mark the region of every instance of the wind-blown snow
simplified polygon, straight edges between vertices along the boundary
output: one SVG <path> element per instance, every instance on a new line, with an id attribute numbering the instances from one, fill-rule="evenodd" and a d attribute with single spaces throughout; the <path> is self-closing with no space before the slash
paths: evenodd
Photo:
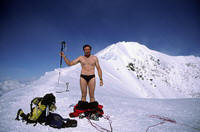
<path id="1" fill-rule="evenodd" d="M 119 42 L 108 47 L 96 54 L 98 57 L 103 73 L 104 86 L 100 88 L 98 76 L 95 81 L 97 82 L 95 94 L 96 98 L 104 107 L 105 115 L 110 115 L 114 132 L 144 132 L 148 131 L 159 132 L 196 132 L 200 131 L 200 99 L 195 97 L 200 97 L 200 86 L 198 82 L 200 81 L 200 58 L 192 56 L 171 56 L 155 51 L 149 49 L 145 46 L 135 42 Z M 69 117 L 68 114 L 73 111 L 73 108 L 68 106 L 77 103 L 81 96 L 79 85 L 80 65 L 78 65 L 47 72 L 40 78 L 29 85 L 17 85 L 18 87 L 4 94 L 0 98 L 0 114 L 1 118 L 0 123 L 0 131 L 7 132 L 47 131 L 59 131 L 55 129 L 37 124 L 36 126 L 30 125 L 20 122 L 14 120 L 16 113 L 19 108 L 23 109 L 25 113 L 30 112 L 30 103 L 33 98 L 39 96 L 52 92 L 56 95 L 56 101 L 57 109 L 56 113 L 58 113 L 64 117 Z M 86 119 L 78 119 L 78 128 L 69 128 L 58 130 L 60 131 L 87 132 L 93 132 L 97 130 L 92 127 Z M 100 122 L 95 122 L 104 127 L 109 128 L 108 122 L 104 119 L 100 119 Z M 57 93 L 55 91 L 62 91 L 66 89 L 66 82 L 69 82 L 69 92 Z M 164 121 L 155 117 L 166 117 L 176 121 L 175 123 L 166 120 Z M 61 72 L 60 84 L 58 86 L 58 74 L 60 70 Z M 161 122 L 165 122 L 154 127 L 150 127 Z"/>

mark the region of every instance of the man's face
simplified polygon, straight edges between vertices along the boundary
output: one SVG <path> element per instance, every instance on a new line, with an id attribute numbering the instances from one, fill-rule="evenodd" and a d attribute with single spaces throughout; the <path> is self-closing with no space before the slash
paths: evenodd
<path id="1" fill-rule="evenodd" d="M 86 56 L 90 55 L 91 49 L 90 51 L 90 47 L 85 47 L 84 49 L 84 53 Z"/>

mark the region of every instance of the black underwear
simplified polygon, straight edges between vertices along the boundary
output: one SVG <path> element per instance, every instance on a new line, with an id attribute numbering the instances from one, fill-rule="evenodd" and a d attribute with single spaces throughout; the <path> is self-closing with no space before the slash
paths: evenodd
<path id="1" fill-rule="evenodd" d="M 82 74 L 79 76 L 86 80 L 87 83 L 93 78 L 95 77 L 94 73 L 93 75 L 84 75 Z"/>

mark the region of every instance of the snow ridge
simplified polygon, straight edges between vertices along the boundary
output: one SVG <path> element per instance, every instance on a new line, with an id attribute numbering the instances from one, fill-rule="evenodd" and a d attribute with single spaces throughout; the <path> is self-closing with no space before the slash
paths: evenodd
<path id="1" fill-rule="evenodd" d="M 146 94 L 141 97 L 175 98 L 180 97 L 180 98 L 185 97 L 200 97 L 200 84 L 198 83 L 200 80 L 200 58 L 192 56 L 171 56 L 149 49 L 145 46 L 135 42 L 119 42 L 108 47 L 102 51 L 96 54 L 103 62 L 107 63 L 115 69 L 117 69 L 116 72 L 122 71 L 124 76 L 120 78 L 126 78 L 130 77 L 133 78 L 137 78 L 137 83 L 141 83 L 145 92 L 150 94 Z M 129 84 L 127 88 L 128 90 L 132 85 L 133 87 L 135 82 L 128 82 L 125 80 L 124 84 Z M 151 90 L 147 92 L 147 89 Z M 110 74 L 115 74 L 114 72 Z M 131 74 L 131 76 L 128 75 Z"/>

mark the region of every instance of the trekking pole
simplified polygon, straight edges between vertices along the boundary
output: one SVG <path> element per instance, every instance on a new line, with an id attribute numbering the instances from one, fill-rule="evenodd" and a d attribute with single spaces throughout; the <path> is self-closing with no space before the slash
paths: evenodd
<path id="1" fill-rule="evenodd" d="M 66 43 L 67 42 L 63 41 L 61 43 L 61 51 L 62 53 L 66 45 Z M 60 69 L 62 66 L 62 55 L 60 58 Z M 58 84 L 59 85 L 60 78 L 61 72 L 62 71 L 59 71 Z"/>

